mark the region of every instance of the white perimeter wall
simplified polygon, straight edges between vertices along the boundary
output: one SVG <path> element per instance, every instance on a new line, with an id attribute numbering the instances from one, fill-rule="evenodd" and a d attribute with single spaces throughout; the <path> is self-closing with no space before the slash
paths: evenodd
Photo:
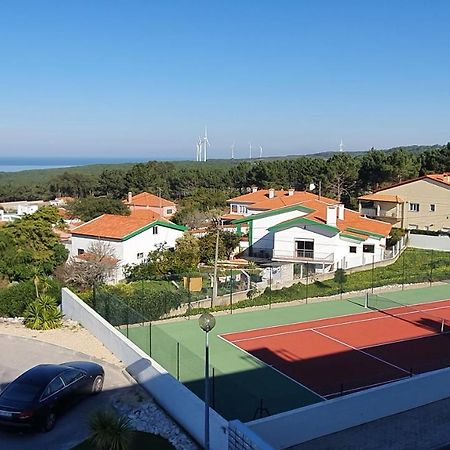
<path id="1" fill-rule="evenodd" d="M 96 337 L 127 366 L 127 370 L 155 399 L 167 412 L 201 444 L 203 444 L 204 434 L 204 403 L 188 389 L 174 378 L 161 366 L 81 300 L 65 287 L 62 291 L 62 311 L 65 316 L 77 321 Z M 211 450 L 224 450 L 228 448 L 227 421 L 211 409 L 210 414 L 210 428 Z"/>
<path id="2" fill-rule="evenodd" d="M 248 427 L 276 449 L 283 449 L 332 433 L 421 406 L 450 397 L 450 367 L 385 385 L 312 405 L 247 423 Z"/>
<path id="3" fill-rule="evenodd" d="M 429 249 L 441 251 L 450 251 L 450 236 L 432 236 L 412 234 L 409 234 L 408 246 L 421 249 Z"/>

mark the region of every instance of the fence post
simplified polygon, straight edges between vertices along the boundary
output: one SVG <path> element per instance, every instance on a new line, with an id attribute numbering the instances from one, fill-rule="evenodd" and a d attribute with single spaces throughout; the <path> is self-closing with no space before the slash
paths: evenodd
<path id="1" fill-rule="evenodd" d="M 152 323 L 153 322 L 149 321 L 149 355 L 151 358 L 152 354 Z"/>
<path id="2" fill-rule="evenodd" d="M 430 287 L 431 287 L 433 280 L 433 275 L 434 257 L 434 251 L 432 248 L 431 253 L 430 270 Z"/>
<path id="3" fill-rule="evenodd" d="M 309 276 L 309 264 L 307 261 L 306 266 L 306 281 L 305 298 L 305 304 L 309 303 L 308 302 L 308 294 Z"/>
<path id="4" fill-rule="evenodd" d="M 176 358 L 176 369 L 177 379 L 179 382 L 180 376 L 179 370 L 180 368 L 180 346 L 178 341 L 177 340 L 176 347 L 177 351 Z"/>
<path id="5" fill-rule="evenodd" d="M 402 290 L 404 290 L 405 278 L 405 250 L 402 254 L 402 272 L 403 270 L 402 279 Z"/>
<path id="6" fill-rule="evenodd" d="M 233 312 L 233 270 L 231 267 L 230 272 L 230 314 L 234 313 Z"/>
<path id="7" fill-rule="evenodd" d="M 372 261 L 372 265 L 371 282 L 371 291 L 373 294 L 374 290 L 374 279 L 375 261 L 375 255 L 373 255 Z"/>

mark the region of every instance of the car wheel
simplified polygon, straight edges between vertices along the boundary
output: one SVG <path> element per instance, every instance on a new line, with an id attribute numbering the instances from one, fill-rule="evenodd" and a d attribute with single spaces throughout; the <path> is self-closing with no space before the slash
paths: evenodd
<path id="1" fill-rule="evenodd" d="M 101 392 L 103 388 L 104 377 L 100 375 L 98 377 L 97 375 L 93 382 L 92 387 L 92 393 L 97 394 Z"/>
<path id="2" fill-rule="evenodd" d="M 56 422 L 56 415 L 53 411 L 49 411 L 43 420 L 42 431 L 47 432 L 51 431 L 54 427 Z"/>

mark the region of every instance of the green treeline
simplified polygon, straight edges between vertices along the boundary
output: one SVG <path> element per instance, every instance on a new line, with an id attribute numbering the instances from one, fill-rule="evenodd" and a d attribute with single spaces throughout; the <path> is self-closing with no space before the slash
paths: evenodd
<path id="1" fill-rule="evenodd" d="M 377 188 L 428 173 L 450 171 L 450 143 L 442 147 L 432 147 L 422 152 L 412 152 L 401 148 L 390 151 L 372 150 L 362 154 L 336 153 L 326 158 L 308 156 L 293 158 L 256 160 L 235 162 L 231 161 L 209 162 L 204 164 L 160 162 L 153 161 L 117 168 L 108 168 L 99 173 L 65 171 L 45 182 L 18 184 L 0 181 L 0 201 L 48 199 L 58 196 L 83 197 L 93 196 L 106 196 L 118 199 L 124 198 L 129 191 L 136 193 L 143 191 L 152 192 L 178 201 L 189 198 L 189 207 L 201 209 L 220 208 L 227 196 L 244 192 L 247 187 L 254 185 L 264 189 L 268 187 L 303 190 L 313 183 L 317 186 L 321 185 L 322 194 L 342 200 L 348 205 L 353 205 L 357 196 Z"/>

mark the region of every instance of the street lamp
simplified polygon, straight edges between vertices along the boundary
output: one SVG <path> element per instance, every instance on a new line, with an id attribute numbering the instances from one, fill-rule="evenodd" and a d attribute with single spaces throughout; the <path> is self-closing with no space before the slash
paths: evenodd
<path id="1" fill-rule="evenodd" d="M 205 407 L 205 429 L 204 446 L 205 450 L 209 450 L 210 446 L 209 445 L 209 343 L 208 336 L 209 332 L 213 329 L 216 323 L 215 317 L 209 312 L 205 312 L 200 316 L 199 321 L 199 325 L 201 329 L 205 332 L 205 393 L 204 397 Z"/>

